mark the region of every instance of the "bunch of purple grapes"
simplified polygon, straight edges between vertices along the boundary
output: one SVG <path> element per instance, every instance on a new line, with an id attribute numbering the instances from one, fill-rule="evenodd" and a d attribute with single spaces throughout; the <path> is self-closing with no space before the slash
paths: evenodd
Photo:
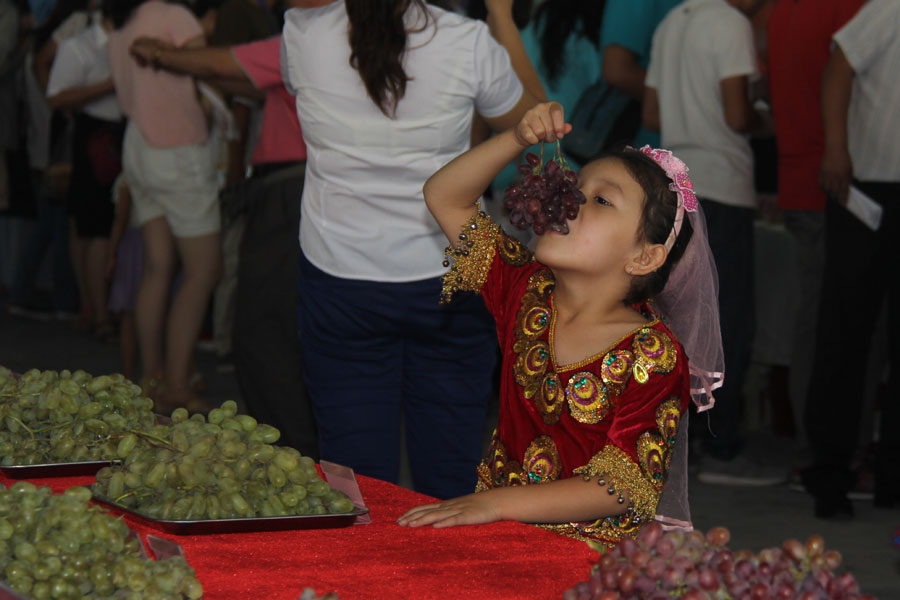
<path id="1" fill-rule="evenodd" d="M 725 527 L 711 528 L 705 535 L 697 530 L 688 533 L 678 530 L 665 532 L 659 523 L 653 522 L 643 527 L 636 539 L 626 538 L 599 559 L 588 581 L 578 583 L 563 594 L 563 600 L 622 600 L 639 599 L 661 600 L 679 596 L 683 600 L 696 600 L 726 598 L 737 600 L 875 600 L 870 596 L 862 595 L 852 573 L 834 574 L 843 559 L 836 550 L 825 551 L 823 537 L 812 535 L 805 544 L 795 539 L 786 540 L 781 548 L 767 548 L 756 554 L 746 550 L 733 552 L 726 547 L 731 535 Z"/>
<path id="2" fill-rule="evenodd" d="M 522 178 L 520 183 L 510 186 L 505 192 L 504 206 L 508 209 L 511 224 L 522 231 L 532 227 L 535 234 L 540 235 L 551 229 L 564 234 L 568 232 L 567 220 L 575 219 L 581 206 L 586 200 L 584 195 L 578 188 L 578 177 L 565 163 L 561 156 L 541 166 L 541 159 L 533 153 L 527 153 L 526 162 L 517 167 Z"/>

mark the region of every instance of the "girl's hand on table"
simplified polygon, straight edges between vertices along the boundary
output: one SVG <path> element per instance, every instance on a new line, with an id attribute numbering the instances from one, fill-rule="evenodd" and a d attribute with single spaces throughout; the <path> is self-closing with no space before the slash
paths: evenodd
<path id="1" fill-rule="evenodd" d="M 402 526 L 415 527 L 427 525 L 432 525 L 436 528 L 440 528 L 464 525 L 485 524 L 501 520 L 497 507 L 492 500 L 492 496 L 488 491 L 461 497 L 434 504 L 420 505 L 410 510 L 398 519 L 398 524 Z"/>

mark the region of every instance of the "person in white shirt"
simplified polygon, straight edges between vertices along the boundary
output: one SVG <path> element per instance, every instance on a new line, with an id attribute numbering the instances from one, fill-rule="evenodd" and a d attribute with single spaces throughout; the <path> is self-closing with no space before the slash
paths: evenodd
<path id="1" fill-rule="evenodd" d="M 700 199 L 708 225 L 709 241 L 717 265 L 721 330 L 728 377 L 716 395 L 717 403 L 709 417 L 712 436 L 702 442 L 703 457 L 698 478 L 707 483 L 766 485 L 782 482 L 787 473 L 773 472 L 749 462 L 743 454 L 739 436 L 744 375 L 749 362 L 753 335 L 753 222 L 756 203 L 753 176 L 753 157 L 748 135 L 756 119 L 748 94 L 750 78 L 758 73 L 752 28 L 749 18 L 764 4 L 764 0 L 688 0 L 669 11 L 654 35 L 649 66 L 645 82 L 644 121 L 648 129 L 660 129 L 662 146 L 679 156 L 689 166 L 695 192 Z"/>
<path id="2" fill-rule="evenodd" d="M 106 258 L 114 213 L 111 185 L 120 172 L 121 141 L 123 133 L 122 115 L 112 82 L 107 54 L 107 33 L 111 28 L 111 22 L 106 18 L 92 22 L 79 32 L 60 43 L 50 73 L 47 89 L 48 103 L 51 109 L 75 112 L 72 155 L 72 176 L 67 198 L 67 209 L 74 223 L 75 235 L 70 244 L 72 261 L 81 285 L 82 304 L 89 307 L 93 322 L 93 334 L 105 341 L 114 341 L 115 329 L 107 308 L 108 282 L 106 276 Z"/>
<path id="3" fill-rule="evenodd" d="M 495 327 L 482 302 L 475 297 L 439 307 L 445 237 L 424 204 L 422 186 L 433 172 L 467 149 L 475 110 L 495 128 L 511 126 L 536 100 L 520 83 L 514 63 L 527 82 L 539 81 L 524 52 L 508 0 L 489 1 L 491 31 L 510 51 L 492 38 L 488 26 L 415 0 L 307 2 L 314 7 L 288 10 L 282 40 L 282 68 L 285 85 L 296 97 L 296 107 L 309 154 L 301 207 L 298 325 L 306 378 L 318 424 L 320 457 L 350 466 L 358 472 L 390 481 L 398 481 L 402 417 L 405 423 L 413 481 L 418 491 L 443 498 L 473 491 L 496 352 Z"/>
<path id="4" fill-rule="evenodd" d="M 900 404 L 897 393 L 900 382 L 900 347 L 895 340 L 900 331 L 900 274 L 894 262 L 896 241 L 900 235 L 900 141 L 900 84 L 896 78 L 900 65 L 900 4 L 894 0 L 869 0 L 833 38 L 835 46 L 823 77 L 822 98 L 825 149 L 820 172 L 820 183 L 827 196 L 825 234 L 825 263 L 813 377 L 807 399 L 805 418 L 815 464 L 803 474 L 804 483 L 815 499 L 815 515 L 821 518 L 846 518 L 854 513 L 847 494 L 854 484 L 850 465 L 857 447 L 862 406 L 857 391 L 863 388 L 869 349 L 880 308 L 887 300 L 889 377 L 881 397 L 880 432 L 875 454 L 875 506 L 890 507 L 900 503 Z M 860 192 L 883 210 L 880 226 L 874 230 L 847 210 L 848 198 Z"/>

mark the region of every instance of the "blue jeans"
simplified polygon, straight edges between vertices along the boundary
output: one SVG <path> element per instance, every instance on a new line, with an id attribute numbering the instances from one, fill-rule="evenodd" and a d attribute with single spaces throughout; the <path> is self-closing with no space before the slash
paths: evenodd
<path id="1" fill-rule="evenodd" d="M 405 283 L 387 283 L 341 279 L 322 272 L 300 255 L 297 321 L 305 376 L 317 423 L 321 458 L 352 467 L 357 473 L 397 483 L 401 453 L 401 419 L 405 419 L 407 447 L 415 490 L 443 499 L 473 492 L 476 481 L 475 469 L 480 460 L 486 411 L 492 392 L 492 374 L 497 355 L 496 326 L 479 296 L 460 297 L 448 306 L 439 306 L 440 278 Z"/>

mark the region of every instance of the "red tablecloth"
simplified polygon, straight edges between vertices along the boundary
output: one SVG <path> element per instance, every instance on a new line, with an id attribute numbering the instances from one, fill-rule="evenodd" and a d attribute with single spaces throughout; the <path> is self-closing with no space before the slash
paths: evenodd
<path id="1" fill-rule="evenodd" d="M 412 529 L 397 526 L 396 519 L 412 506 L 431 500 L 427 497 L 379 480 L 358 476 L 359 487 L 371 512 L 372 524 L 336 529 L 192 536 L 171 536 L 131 522 L 133 529 L 179 542 L 205 590 L 204 599 L 273 599 L 296 600 L 304 588 L 311 587 L 319 594 L 336 591 L 342 600 L 405 598 L 423 600 L 435 598 L 522 599 L 560 598 L 566 589 L 587 578 L 596 553 L 585 544 L 533 526 L 509 522 L 445 529 L 422 528 Z M 73 485 L 91 485 L 93 476 L 29 480 L 38 485 L 47 485 L 57 493 Z M 8 486 L 14 481 L 0 475 L 0 481 Z"/>

